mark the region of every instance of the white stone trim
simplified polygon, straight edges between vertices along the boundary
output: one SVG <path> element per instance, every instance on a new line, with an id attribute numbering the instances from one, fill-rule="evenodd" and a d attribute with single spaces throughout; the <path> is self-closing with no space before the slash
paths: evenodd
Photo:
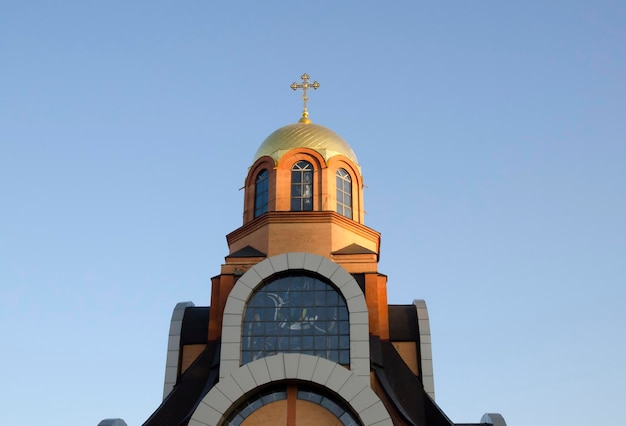
<path id="1" fill-rule="evenodd" d="M 224 322 L 222 328 L 222 348 L 220 356 L 220 381 L 235 372 L 240 366 L 242 320 L 246 302 L 257 287 L 263 284 L 265 279 L 275 274 L 291 270 L 303 270 L 317 273 L 330 281 L 339 289 L 346 301 L 349 313 L 350 329 L 350 369 L 357 378 L 364 384 L 369 385 L 370 375 L 369 327 L 365 297 L 354 278 L 344 268 L 324 257 L 309 253 L 300 252 L 283 254 L 268 258 L 250 268 L 235 284 L 227 300 L 224 311 L 224 316 L 229 318 L 228 323 Z"/>
<path id="2" fill-rule="evenodd" d="M 163 400 L 167 397 L 175 385 L 178 373 L 178 368 L 180 341 L 183 317 L 186 308 L 195 306 L 193 302 L 187 301 L 189 302 L 179 302 L 175 307 L 172 314 L 168 339 L 168 346 L 166 358 L 166 363 L 163 396 Z"/>
<path id="3" fill-rule="evenodd" d="M 507 426 L 505 420 L 501 414 L 497 413 L 486 413 L 482 416 L 481 421 L 481 423 L 489 424 L 495 426 Z"/>
<path id="4" fill-rule="evenodd" d="M 189 422 L 189 426 L 219 426 L 233 405 L 238 404 L 247 393 L 256 387 L 285 380 L 296 380 L 312 382 L 330 390 L 341 397 L 359 416 L 362 423 L 366 426 L 393 426 L 392 421 L 383 403 L 373 391 L 356 373 L 330 360 L 309 355 L 290 353 L 282 353 L 263 358 L 242 366 L 223 377 L 218 382 L 201 401 Z"/>
<path id="5" fill-rule="evenodd" d="M 420 371 L 424 389 L 429 396 L 435 401 L 434 376 L 431 337 L 429 319 L 427 307 L 425 301 L 420 299 L 418 299 L 413 302 L 416 308 L 417 313 L 418 327 L 420 343 L 421 371 Z"/>

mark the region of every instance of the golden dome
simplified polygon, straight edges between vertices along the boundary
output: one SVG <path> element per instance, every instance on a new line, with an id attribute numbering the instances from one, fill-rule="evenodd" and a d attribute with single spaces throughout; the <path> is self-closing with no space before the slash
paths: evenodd
<path id="1" fill-rule="evenodd" d="M 320 153 L 326 161 L 336 155 L 343 155 L 349 159 L 358 166 L 358 162 L 355 154 L 346 141 L 333 131 L 325 127 L 308 122 L 298 122 L 298 123 L 287 125 L 275 131 L 267 137 L 256 152 L 253 162 L 264 156 L 271 156 L 276 162 L 288 151 L 295 148 L 310 148 Z"/>

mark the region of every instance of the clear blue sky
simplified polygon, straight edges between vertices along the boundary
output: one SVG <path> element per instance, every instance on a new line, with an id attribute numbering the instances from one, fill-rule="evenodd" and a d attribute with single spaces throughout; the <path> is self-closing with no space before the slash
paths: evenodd
<path id="1" fill-rule="evenodd" d="M 614 424 L 622 422 L 626 361 L 626 3 L 619 1 L 288 2 L 40 1 L 5 1 L 0 8 L 0 359 L 2 367 L 1 423 L 16 425 L 56 424 L 95 425 L 105 417 L 123 417 L 130 426 L 140 425 L 160 403 L 170 314 L 177 301 L 210 304 L 210 278 L 218 273 L 228 250 L 224 236 L 241 225 L 243 201 L 241 187 L 256 149 L 270 132 L 299 118 L 302 100 L 288 86 L 305 72 L 322 84 L 308 105 L 312 120 L 341 134 L 356 152 L 366 181 L 366 224 L 382 233 L 381 272 L 388 275 L 390 303 L 425 299 L 430 310 L 437 402 L 455 422 L 478 422 L 484 412 L 501 412 L 510 426 Z"/>

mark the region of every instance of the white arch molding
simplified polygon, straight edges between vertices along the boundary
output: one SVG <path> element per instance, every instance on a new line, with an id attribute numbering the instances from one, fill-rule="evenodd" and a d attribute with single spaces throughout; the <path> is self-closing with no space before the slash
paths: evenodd
<path id="1" fill-rule="evenodd" d="M 392 421 L 383 403 L 368 385 L 353 372 L 338 364 L 324 358 L 294 353 L 282 353 L 263 358 L 242 366 L 219 381 L 202 400 L 191 417 L 189 426 L 219 426 L 232 406 L 238 403 L 249 392 L 259 386 L 293 380 L 315 383 L 336 393 L 356 412 L 364 426 L 393 426 Z"/>
<path id="2" fill-rule="evenodd" d="M 370 376 L 369 325 L 367 308 L 364 295 L 354 278 L 341 266 L 324 257 L 309 253 L 300 252 L 283 254 L 266 259 L 250 268 L 246 273 L 239 278 L 229 295 L 225 307 L 222 326 L 222 341 L 220 359 L 220 380 L 240 368 L 242 323 L 247 301 L 252 295 L 255 289 L 264 283 L 267 278 L 279 273 L 296 270 L 313 272 L 325 278 L 335 286 L 341 293 L 346 301 L 349 314 L 350 332 L 350 370 L 365 382 L 369 384 Z"/>
<path id="3" fill-rule="evenodd" d="M 303 380 L 316 383 L 331 390 L 341 396 L 361 418 L 364 425 L 392 425 L 390 417 L 379 398 L 370 388 L 369 325 L 367 308 L 364 295 L 354 278 L 344 268 L 324 257 L 309 253 L 300 252 L 283 254 L 266 259 L 250 268 L 236 283 L 229 295 L 225 307 L 222 325 L 222 340 L 220 358 L 220 380 L 203 399 L 191 418 L 190 425 L 218 425 L 232 405 L 257 386 L 285 380 Z M 246 303 L 256 289 L 273 275 L 292 270 L 312 272 L 324 277 L 338 289 L 346 301 L 349 314 L 350 332 L 350 370 L 325 358 L 295 353 L 282 353 L 260 359 L 242 366 L 240 364 L 242 324 Z"/>

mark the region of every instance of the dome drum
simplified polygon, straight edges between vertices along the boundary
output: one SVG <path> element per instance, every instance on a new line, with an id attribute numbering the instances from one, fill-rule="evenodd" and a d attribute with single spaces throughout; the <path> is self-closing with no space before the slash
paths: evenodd
<path id="1" fill-rule="evenodd" d="M 362 178 L 359 172 L 358 165 L 342 154 L 335 155 L 326 160 L 321 152 L 312 149 L 299 147 L 289 150 L 282 155 L 278 161 L 269 156 L 265 155 L 257 159 L 249 170 L 245 183 L 243 223 L 247 223 L 258 217 L 257 202 L 257 178 L 264 170 L 268 172 L 267 211 L 292 211 L 292 169 L 295 164 L 301 161 L 309 162 L 312 168 L 312 182 L 313 193 L 312 197 L 313 211 L 337 211 L 337 172 L 342 169 L 348 176 L 351 186 L 351 198 L 349 202 L 351 212 L 350 219 L 364 224 L 363 187 Z"/>

